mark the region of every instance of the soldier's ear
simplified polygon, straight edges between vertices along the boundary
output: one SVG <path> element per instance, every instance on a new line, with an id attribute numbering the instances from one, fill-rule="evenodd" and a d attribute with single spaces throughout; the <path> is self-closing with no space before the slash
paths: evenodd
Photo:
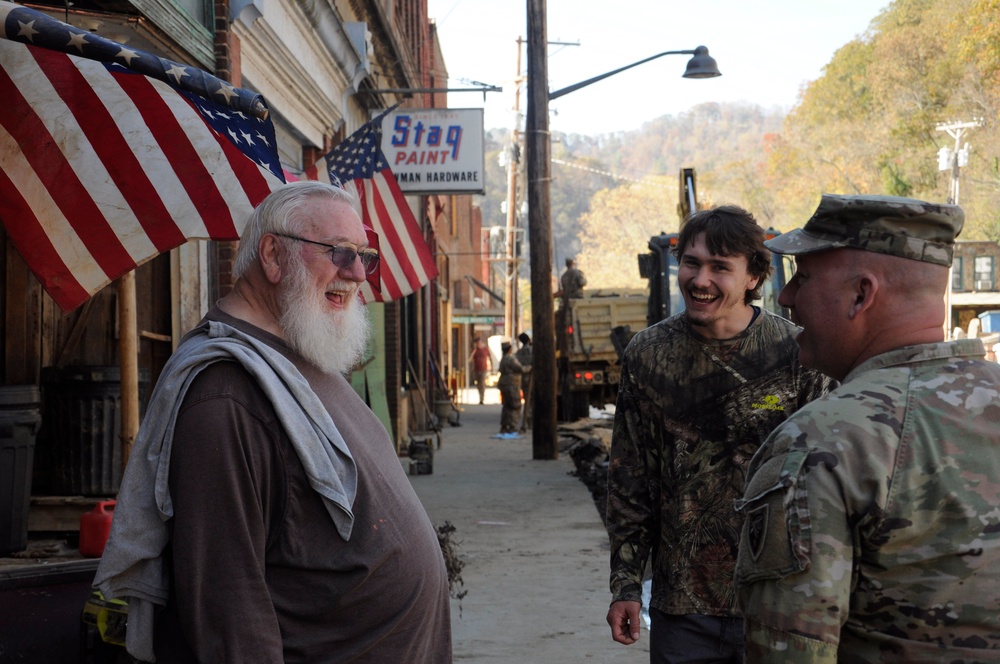
<path id="1" fill-rule="evenodd" d="M 864 313 L 870 310 L 874 305 L 876 297 L 880 287 L 879 281 L 877 275 L 868 271 L 862 271 L 851 282 L 851 293 L 852 299 L 848 311 L 848 315 L 849 319 L 853 320 Z"/>

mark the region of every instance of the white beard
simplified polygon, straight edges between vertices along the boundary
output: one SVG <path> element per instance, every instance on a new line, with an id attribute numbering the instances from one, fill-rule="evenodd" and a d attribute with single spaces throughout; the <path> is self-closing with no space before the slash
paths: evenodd
<path id="1" fill-rule="evenodd" d="M 367 347 L 371 329 L 367 310 L 360 300 L 355 284 L 347 282 L 336 284 L 338 290 L 347 291 L 344 310 L 332 313 L 328 311 L 324 292 L 317 292 L 304 263 L 299 260 L 292 260 L 281 296 L 282 312 L 279 322 L 292 349 L 326 373 L 347 373 L 361 360 Z"/>

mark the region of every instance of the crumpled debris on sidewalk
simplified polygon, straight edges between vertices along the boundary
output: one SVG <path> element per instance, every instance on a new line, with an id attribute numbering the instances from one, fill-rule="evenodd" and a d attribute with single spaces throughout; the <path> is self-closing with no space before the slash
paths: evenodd
<path id="1" fill-rule="evenodd" d="M 446 566 L 449 588 L 449 593 L 452 598 L 459 600 L 459 608 L 461 612 L 461 601 L 469 591 L 464 589 L 464 583 L 461 573 L 465 563 L 458 554 L 455 543 L 452 538 L 452 534 L 456 532 L 456 527 L 448 521 L 435 528 Z"/>
<path id="2" fill-rule="evenodd" d="M 501 439 L 518 439 L 523 437 L 522 434 L 515 432 L 509 433 L 499 433 L 492 436 L 492 438 Z"/>
<path id="3" fill-rule="evenodd" d="M 589 489 L 602 521 L 606 524 L 607 480 L 607 473 L 613 421 L 606 418 L 589 418 L 566 424 L 560 424 L 558 431 L 560 438 L 560 450 L 568 454 L 573 459 L 576 470 L 573 474 L 581 480 Z"/>

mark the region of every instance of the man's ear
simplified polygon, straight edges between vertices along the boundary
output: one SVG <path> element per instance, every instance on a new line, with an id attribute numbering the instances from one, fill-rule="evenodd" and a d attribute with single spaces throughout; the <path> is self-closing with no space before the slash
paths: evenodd
<path id="1" fill-rule="evenodd" d="M 275 284 L 280 282 L 282 274 L 281 262 L 282 246 L 277 236 L 268 233 L 263 235 L 259 241 L 258 246 L 258 256 L 264 275 L 270 283 Z"/>
<path id="2" fill-rule="evenodd" d="M 854 319 L 873 307 L 880 287 L 878 279 L 876 275 L 870 272 L 862 272 L 854 279 L 853 286 L 853 300 L 850 305 L 848 312 L 849 319 Z"/>

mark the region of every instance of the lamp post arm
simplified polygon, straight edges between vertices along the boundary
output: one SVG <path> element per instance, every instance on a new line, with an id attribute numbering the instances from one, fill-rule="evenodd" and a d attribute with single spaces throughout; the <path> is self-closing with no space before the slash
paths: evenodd
<path id="1" fill-rule="evenodd" d="M 569 86 L 553 92 L 548 93 L 548 97 L 550 101 L 621 72 L 661 57 L 674 54 L 688 54 L 692 55 L 696 54 L 696 50 L 674 50 L 660 53 L 628 65 Z"/>

